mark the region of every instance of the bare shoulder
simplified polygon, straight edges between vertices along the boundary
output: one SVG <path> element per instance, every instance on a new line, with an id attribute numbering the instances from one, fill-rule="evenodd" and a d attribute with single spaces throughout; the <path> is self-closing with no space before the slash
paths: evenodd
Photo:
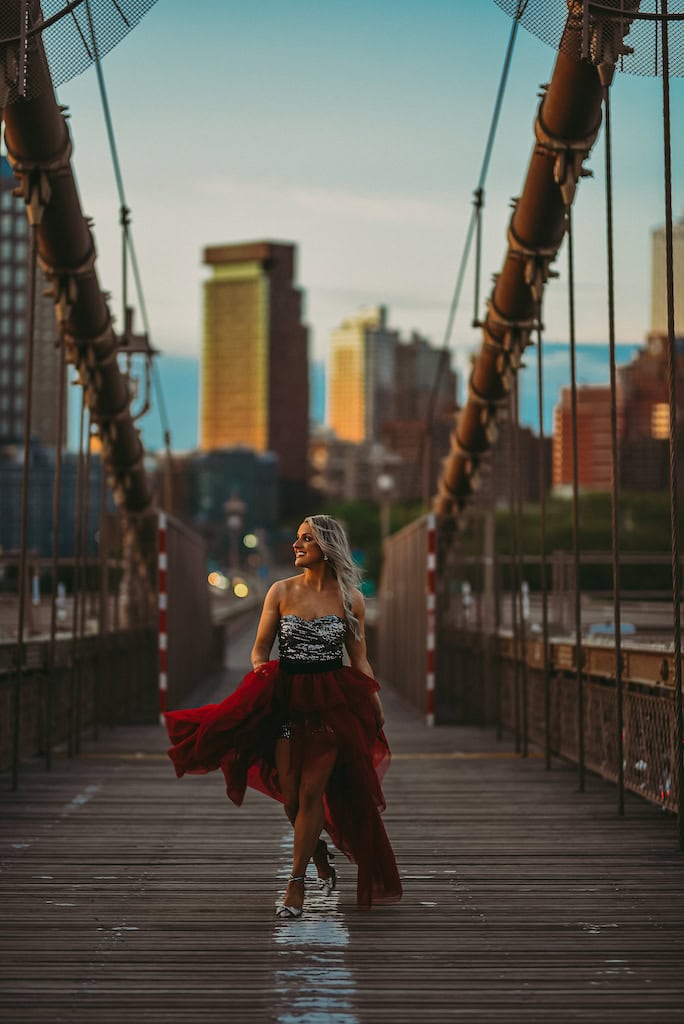
<path id="1" fill-rule="evenodd" d="M 360 590 L 354 588 L 351 592 L 351 605 L 352 611 L 355 617 L 360 620 L 365 616 L 365 602 Z"/>
<path id="2" fill-rule="evenodd" d="M 285 580 L 278 580 L 271 585 L 264 600 L 264 606 L 273 609 L 278 609 L 286 593 L 286 590 L 284 586 Z"/>
<path id="3" fill-rule="evenodd" d="M 271 586 L 267 594 L 266 601 L 270 604 L 279 606 L 286 603 L 287 599 L 298 585 L 302 576 L 293 576 L 276 581 Z"/>
<path id="4" fill-rule="evenodd" d="M 302 578 L 302 573 L 279 580 L 274 586 L 278 586 L 282 595 L 290 594 L 294 590 L 301 586 Z"/>

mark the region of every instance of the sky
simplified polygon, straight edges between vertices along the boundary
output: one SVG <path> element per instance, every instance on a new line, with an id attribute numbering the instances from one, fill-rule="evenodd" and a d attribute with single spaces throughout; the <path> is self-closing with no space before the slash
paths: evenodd
<path id="1" fill-rule="evenodd" d="M 154 345 L 161 352 L 160 367 L 165 388 L 164 358 L 200 356 L 204 246 L 262 238 L 295 242 L 313 359 L 326 359 L 331 330 L 348 315 L 367 305 L 386 304 L 391 325 L 406 334 L 416 329 L 441 346 L 512 22 L 492 0 L 288 0 L 200 0 L 161 0 L 103 61 L 103 65 Z M 640 343 L 648 329 L 650 305 L 650 230 L 663 222 L 662 91 L 659 79 L 617 74 L 612 93 L 617 342 Z M 481 306 L 504 257 L 511 198 L 519 193 L 531 151 L 539 85 L 549 79 L 556 52 L 521 28 L 518 37 L 487 183 L 483 234 Z M 59 101 L 69 106 L 76 172 L 85 213 L 94 219 L 101 281 L 118 316 L 121 305 L 121 256 L 118 202 L 94 68 L 58 88 Z M 603 134 L 588 163 L 595 175 L 580 182 L 574 213 L 578 341 L 599 346 L 607 345 Z M 453 361 L 463 373 L 482 338 L 471 325 L 474 305 L 471 263 L 451 341 Z M 671 80 L 674 213 L 684 211 L 684 80 Z M 545 336 L 560 343 L 568 338 L 565 253 L 563 249 L 545 299 Z M 183 399 L 183 391 L 166 396 L 172 408 Z"/>

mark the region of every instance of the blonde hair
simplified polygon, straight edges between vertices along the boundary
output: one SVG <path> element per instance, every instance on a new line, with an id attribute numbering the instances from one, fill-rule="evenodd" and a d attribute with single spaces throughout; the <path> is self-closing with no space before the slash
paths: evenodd
<path id="1" fill-rule="evenodd" d="M 360 624 L 352 611 L 352 590 L 359 587 L 363 572 L 354 562 L 346 532 L 340 523 L 332 517 L 324 514 L 305 517 L 305 521 L 309 524 L 315 539 L 329 563 L 330 567 L 338 582 L 341 590 L 346 621 L 356 640 L 361 638 Z"/>

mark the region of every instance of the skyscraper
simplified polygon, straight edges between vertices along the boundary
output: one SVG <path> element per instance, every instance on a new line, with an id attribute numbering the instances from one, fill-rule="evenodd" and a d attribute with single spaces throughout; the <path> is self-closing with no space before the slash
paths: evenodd
<path id="1" fill-rule="evenodd" d="M 387 328 L 387 313 L 385 307 L 380 306 L 366 310 L 344 320 L 332 334 L 329 398 L 329 424 L 339 439 L 356 442 L 379 438 L 383 419 L 395 418 L 396 350 L 399 339 L 398 332 Z"/>
<path id="2" fill-rule="evenodd" d="M 18 184 L 6 158 L 1 157 L 0 180 L 0 442 L 22 442 L 24 431 L 24 397 L 29 276 L 28 259 L 28 225 L 23 200 L 12 194 Z M 56 345 L 57 329 L 53 300 L 44 295 L 47 282 L 39 267 L 36 280 L 31 434 L 45 445 L 56 446 L 56 415 L 60 388 L 66 389 L 66 373 L 61 375 Z"/>
<path id="3" fill-rule="evenodd" d="M 665 226 L 660 226 L 652 231 L 651 323 L 650 333 L 666 337 L 668 333 L 667 316 L 666 265 L 666 249 Z M 673 223 L 674 314 L 675 336 L 684 337 L 684 215 Z"/>
<path id="4" fill-rule="evenodd" d="M 396 378 L 397 414 L 401 419 L 420 418 L 425 419 L 429 411 L 435 417 L 447 412 L 453 413 L 456 404 L 457 390 L 457 376 L 451 366 L 451 358 L 448 350 L 434 347 L 428 340 L 414 331 L 409 340 L 400 344 L 397 348 Z"/>
<path id="5" fill-rule="evenodd" d="M 209 247 L 204 250 L 204 262 L 213 272 L 204 285 L 204 330 L 201 379 L 200 424 L 200 449 L 207 451 L 244 445 L 258 452 L 273 451 L 278 457 L 282 494 L 286 507 L 306 485 L 308 434 L 308 331 L 301 319 L 302 296 L 293 283 L 295 268 L 295 245 L 264 241 Z"/>
<path id="6" fill-rule="evenodd" d="M 332 334 L 332 351 L 330 365 L 330 385 L 329 424 L 339 440 L 355 442 L 379 442 L 383 437 L 387 424 L 399 421 L 424 420 L 434 398 L 433 416 L 455 410 L 457 377 L 451 368 L 449 354 L 432 346 L 427 340 L 414 331 L 408 341 L 402 340 L 398 331 L 387 327 L 387 309 L 379 305 L 344 320 Z"/>

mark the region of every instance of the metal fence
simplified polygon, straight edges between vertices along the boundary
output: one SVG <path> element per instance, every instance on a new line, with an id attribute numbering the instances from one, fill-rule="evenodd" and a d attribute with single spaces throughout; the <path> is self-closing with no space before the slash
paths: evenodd
<path id="1" fill-rule="evenodd" d="M 219 624 L 218 635 L 214 639 L 213 634 L 206 565 L 206 545 L 203 539 L 173 516 L 166 516 L 167 590 L 167 655 L 168 701 L 170 707 L 178 706 L 187 693 L 199 685 L 222 658 L 222 631 Z"/>
<path id="2" fill-rule="evenodd" d="M 531 746 L 579 764 L 597 774 L 624 787 L 671 811 L 679 808 L 676 765 L 675 653 L 666 632 L 672 605 L 654 602 L 659 593 L 643 591 L 650 601 L 622 602 L 652 635 L 656 619 L 664 623 L 662 639 L 622 641 L 622 727 L 618 716 L 615 642 L 610 636 L 585 636 L 579 648 L 570 628 L 563 629 L 568 595 L 566 573 L 552 573 L 561 586 L 547 595 L 552 618 L 562 631 L 550 637 L 545 669 L 544 645 L 538 620 L 540 612 L 538 595 L 531 594 L 531 610 L 500 585 L 510 569 L 507 558 L 465 556 L 448 520 L 438 521 L 435 668 L 435 720 L 437 724 L 493 725 L 514 735 L 518 752 L 526 754 Z M 379 605 L 378 664 L 380 676 L 421 712 L 425 709 L 427 632 L 425 591 L 426 525 L 423 519 L 391 537 L 386 543 Z M 601 623 L 606 606 L 599 591 L 592 605 L 594 623 Z M 568 561 L 562 552 L 550 559 L 562 566 Z M 644 565 L 644 555 L 632 556 L 636 566 Z M 596 553 L 596 564 L 605 563 L 605 553 Z M 592 615 L 586 614 L 589 634 Z"/>
<path id="3" fill-rule="evenodd" d="M 415 707 L 425 709 L 425 685 L 427 624 L 425 590 L 427 531 L 425 518 L 416 521 L 385 541 L 384 556 L 378 606 L 376 657 L 378 674 Z"/>

